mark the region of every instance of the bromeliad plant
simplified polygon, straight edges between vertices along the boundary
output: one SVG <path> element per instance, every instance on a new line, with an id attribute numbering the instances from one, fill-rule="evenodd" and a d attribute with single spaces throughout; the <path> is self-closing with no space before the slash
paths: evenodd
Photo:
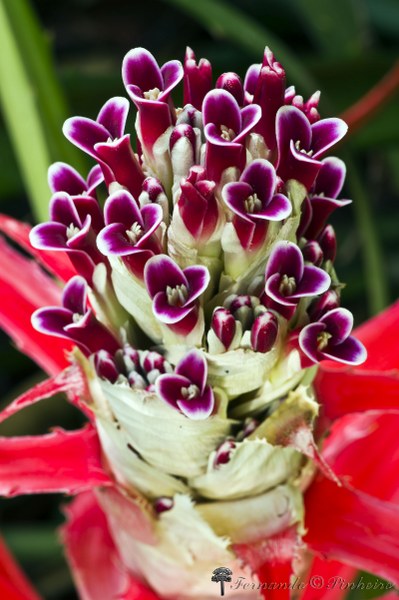
<path id="1" fill-rule="evenodd" d="M 61 389 L 84 411 L 91 423 L 80 432 L 55 432 L 37 439 L 2 440 L 0 446 L 19 466 L 2 474 L 2 494 L 59 490 L 80 494 L 68 510 L 70 522 L 64 531 L 67 550 L 83 599 L 114 598 L 217 598 L 219 591 L 210 577 L 220 564 L 253 584 L 228 592 L 237 598 L 262 598 L 259 582 L 288 581 L 307 540 L 310 548 L 399 582 L 398 564 L 387 559 L 393 540 L 368 553 L 373 541 L 365 529 L 386 533 L 398 516 L 392 508 L 368 501 L 364 481 L 353 474 L 350 482 L 340 454 L 346 439 L 350 453 L 359 430 L 384 418 L 368 411 L 346 423 L 343 438 L 336 426 L 323 455 L 318 450 L 332 420 L 356 409 L 376 408 L 357 398 L 344 407 L 339 398 L 349 391 L 356 396 L 354 367 L 366 359 L 365 346 L 352 335 L 353 317 L 340 303 L 341 284 L 334 268 L 336 241 L 328 216 L 351 201 L 339 199 L 346 170 L 342 160 L 324 154 L 345 136 L 346 124 L 338 118 L 320 119 L 317 93 L 305 102 L 285 80 L 285 71 L 266 48 L 262 64 L 250 66 L 243 84 L 236 73 L 221 74 L 212 90 L 211 65 L 188 49 L 184 65 L 172 60 L 160 68 L 150 52 L 140 48 L 128 52 L 121 71 L 127 92 L 137 109 L 135 152 L 125 129 L 130 105 L 126 98 L 112 98 L 102 107 L 96 120 L 77 116 L 64 124 L 65 137 L 97 161 L 86 180 L 67 164 L 57 163 L 50 168 L 50 220 L 30 230 L 31 252 L 66 284 L 61 298 L 52 280 L 35 266 L 31 282 L 3 279 L 12 300 L 19 299 L 21 324 L 33 307 L 32 330 L 8 325 L 9 304 L 4 303 L 2 324 L 54 377 L 16 401 L 0 415 L 2 420 L 27 405 Z M 28 228 L 3 217 L 1 229 L 28 248 Z M 4 260 L 26 269 L 28 262 L 4 245 Z M 342 370 L 325 369 L 312 386 L 317 364 L 333 360 Z M 181 81 L 184 89 L 183 108 L 176 108 L 171 94 Z M 22 477 L 24 454 L 30 448 L 33 470 L 26 479 Z M 331 395 L 331 385 L 348 377 L 348 387 Z M 391 407 L 399 381 L 380 380 L 392 392 Z M 359 546 L 344 550 L 352 537 Z M 319 419 L 323 395 L 329 398 Z M 59 338 L 48 346 L 46 335 Z M 308 508 L 303 507 L 307 488 Z"/>

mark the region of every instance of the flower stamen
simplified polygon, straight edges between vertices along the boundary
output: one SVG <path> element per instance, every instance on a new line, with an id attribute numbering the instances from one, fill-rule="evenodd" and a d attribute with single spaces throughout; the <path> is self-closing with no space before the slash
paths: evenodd
<path id="1" fill-rule="evenodd" d="M 192 400 L 200 395 L 200 390 L 198 386 L 194 384 L 191 384 L 187 387 L 182 387 L 181 390 L 181 396 L 186 400 Z"/>
<path id="2" fill-rule="evenodd" d="M 222 125 L 220 126 L 221 136 L 222 138 L 227 141 L 232 141 L 236 136 L 235 132 L 230 128 L 224 125 Z"/>
<path id="3" fill-rule="evenodd" d="M 329 341 L 332 337 L 332 334 L 326 331 L 322 331 L 317 337 L 317 347 L 319 351 L 323 351 L 328 345 Z"/>
<path id="4" fill-rule="evenodd" d="M 72 223 L 69 223 L 71 224 L 67 227 L 66 234 L 67 240 L 69 240 L 79 233 L 80 231 L 80 230 L 77 226 Z"/>
<path id="5" fill-rule="evenodd" d="M 169 305 L 173 306 L 177 306 L 181 307 L 186 303 L 188 296 L 188 290 L 186 284 L 176 285 L 173 289 L 171 286 L 167 286 L 166 290 L 167 300 Z"/>
<path id="6" fill-rule="evenodd" d="M 143 95 L 145 99 L 149 100 L 156 101 L 161 93 L 161 90 L 158 88 L 156 87 L 154 88 L 144 92 Z"/>
<path id="7" fill-rule="evenodd" d="M 280 293 L 285 296 L 290 296 L 295 293 L 297 285 L 294 277 L 289 277 L 288 275 L 284 274 L 281 279 L 279 290 Z"/>
<path id="8" fill-rule="evenodd" d="M 246 212 L 250 214 L 259 212 L 262 207 L 262 203 L 261 201 L 258 197 L 256 193 L 254 193 L 246 198 L 244 202 L 244 204 Z"/>
<path id="9" fill-rule="evenodd" d="M 126 230 L 125 232 L 127 236 L 134 246 L 143 235 L 143 231 L 142 228 L 139 223 L 135 222 L 130 228 L 130 229 Z"/>

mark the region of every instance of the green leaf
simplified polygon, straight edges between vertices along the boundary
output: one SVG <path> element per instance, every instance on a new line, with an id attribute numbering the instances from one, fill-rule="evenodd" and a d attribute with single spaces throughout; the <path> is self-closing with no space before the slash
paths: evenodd
<path id="1" fill-rule="evenodd" d="M 238 9 L 220 0 L 203 0 L 196 2 L 192 0 L 162 0 L 177 7 L 198 21 L 216 38 L 227 38 L 252 55 L 257 62 L 261 62 L 265 46 L 268 45 L 274 53 L 278 61 L 283 64 L 288 76 L 298 87 L 301 92 L 310 95 L 318 88 L 312 76 L 280 38 L 246 14 Z"/>
<path id="2" fill-rule="evenodd" d="M 56 78 L 48 49 L 35 16 L 26 0 L 2 0 L 0 7 L 0 37 L 2 41 L 2 51 L 0 55 L 0 77 L 2 84 L 0 90 L 0 100 L 7 128 L 12 141 L 23 178 L 37 218 L 44 220 L 47 216 L 48 199 L 50 193 L 47 184 L 47 171 L 49 164 L 55 160 L 64 160 L 79 168 L 82 161 L 73 147 L 68 145 L 61 132 L 61 126 L 67 115 L 64 99 Z"/>
<path id="3" fill-rule="evenodd" d="M 316 46 L 326 55 L 335 56 L 343 56 L 358 55 L 362 52 L 366 30 L 366 9 L 357 2 L 345 0 L 310 0 L 298 0 L 293 5 L 293 9 L 297 11 L 302 20 L 304 28 L 307 29 Z"/>

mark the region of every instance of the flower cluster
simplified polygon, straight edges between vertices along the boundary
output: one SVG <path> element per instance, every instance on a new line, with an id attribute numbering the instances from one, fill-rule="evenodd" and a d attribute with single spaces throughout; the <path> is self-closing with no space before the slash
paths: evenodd
<path id="1" fill-rule="evenodd" d="M 314 365 L 325 359 L 356 366 L 366 359 L 365 346 L 352 336 L 353 317 L 340 303 L 341 285 L 334 268 L 336 245 L 334 230 L 326 221 L 332 212 L 351 201 L 339 198 L 346 173 L 342 160 L 324 155 L 346 134 L 346 124 L 338 118 L 320 119 L 317 93 L 306 102 L 286 83 L 284 70 L 267 48 L 261 64 L 250 66 L 243 83 L 236 73 L 221 74 L 213 89 L 211 65 L 188 49 L 183 65 L 175 59 L 160 67 L 148 51 L 138 48 L 127 53 L 121 72 L 127 93 L 136 108 L 137 145 L 134 151 L 126 127 L 130 107 L 128 99 L 116 96 L 105 103 L 96 120 L 80 117 L 68 119 L 63 128 L 67 138 L 96 161 L 86 180 L 70 166 L 58 162 L 50 168 L 50 221 L 34 227 L 29 238 L 34 249 L 67 253 L 76 273 L 66 284 L 61 305 L 38 309 L 31 319 L 37 331 L 67 340 L 77 347 L 72 356 L 86 380 L 85 405 L 98 434 L 107 468 L 121 495 L 103 491 L 99 501 L 109 517 L 111 535 L 124 563 L 163 598 L 197 598 L 218 596 L 208 576 L 218 562 L 233 568 L 236 577 L 257 569 L 255 547 L 276 536 L 287 536 L 295 550 L 303 533 L 303 491 L 309 481 L 309 458 L 329 472 L 319 455 L 314 435 L 318 406 L 311 387 Z M 172 95 L 182 81 L 184 93 L 183 107 L 176 107 Z M 129 505 L 137 527 L 120 522 Z M 259 598 L 257 590 L 246 593 L 245 598 Z"/>

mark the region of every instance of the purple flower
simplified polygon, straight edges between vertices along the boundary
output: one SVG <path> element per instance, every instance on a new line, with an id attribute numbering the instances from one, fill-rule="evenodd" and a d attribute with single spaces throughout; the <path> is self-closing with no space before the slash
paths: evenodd
<path id="1" fill-rule="evenodd" d="M 144 176 L 130 145 L 130 134 L 123 135 L 129 108 L 129 103 L 127 99 L 120 97 L 114 97 L 107 101 L 99 112 L 96 121 L 83 117 L 70 118 L 64 123 L 63 130 L 64 134 L 72 143 L 97 160 L 101 166 L 107 187 L 115 181 L 129 190 L 134 196 L 138 196 Z"/>
<path id="2" fill-rule="evenodd" d="M 273 249 L 268 261 L 265 274 L 265 295 L 283 306 L 295 306 L 299 301 L 303 297 L 315 296 L 324 292 L 329 288 L 331 281 L 330 277 L 326 272 L 319 268 L 314 266 L 305 266 L 303 257 L 299 248 L 293 243 L 286 241 L 276 243 Z"/>
<path id="3" fill-rule="evenodd" d="M 332 118 L 320 120 L 311 125 L 308 119 L 298 108 L 291 106 L 283 106 L 277 111 L 276 122 L 277 143 L 278 151 L 277 174 L 285 181 L 292 179 L 299 180 L 309 191 L 322 165 L 320 159 L 325 152 L 345 135 L 347 128 L 345 122 L 337 118 Z"/>
<path id="4" fill-rule="evenodd" d="M 315 123 L 316 121 L 320 120 L 320 115 L 318 111 L 318 106 L 320 99 L 320 91 L 314 92 L 310 98 L 305 102 L 302 96 L 296 94 L 295 87 L 291 86 L 285 90 L 284 99 L 284 104 L 289 104 L 301 110 L 307 118 L 311 124 Z"/>
<path id="5" fill-rule="evenodd" d="M 288 217 L 292 210 L 291 202 L 285 195 L 275 192 L 277 181 L 275 170 L 267 160 L 257 159 L 248 166 L 242 174 L 238 182 L 229 183 L 223 187 L 222 197 L 235 216 L 233 223 L 242 246 L 246 249 L 253 249 L 254 241 L 265 236 L 268 221 L 281 221 Z"/>
<path id="6" fill-rule="evenodd" d="M 273 54 L 268 47 L 266 47 L 262 64 L 254 64 L 248 70 L 244 82 L 245 96 L 247 104 L 254 103 L 258 104 L 262 110 L 262 114 L 261 118 L 254 128 L 254 131 L 262 135 L 269 150 L 274 153 L 276 146 L 276 139 L 275 122 L 276 114 L 279 108 L 284 105 L 285 76 L 285 72 L 281 65 L 274 58 Z"/>
<path id="7" fill-rule="evenodd" d="M 346 168 L 343 161 L 335 157 L 329 157 L 321 161 L 322 165 L 309 195 L 311 213 L 308 226 L 302 234 L 308 239 L 316 239 L 332 212 L 338 208 L 351 204 L 351 200 L 347 199 L 338 200 L 337 197 L 343 186 L 346 173 Z"/>
<path id="8" fill-rule="evenodd" d="M 85 354 L 89 355 L 100 350 L 107 350 L 112 356 L 120 347 L 119 343 L 108 329 L 96 319 L 91 308 L 87 308 L 87 283 L 81 276 L 74 276 L 63 289 L 62 302 L 62 307 L 46 307 L 35 311 L 32 316 L 32 325 L 37 331 L 57 337 L 68 339 L 77 344 Z"/>
<path id="9" fill-rule="evenodd" d="M 108 198 L 104 206 L 104 214 L 106 226 L 99 234 L 97 238 L 97 246 L 104 256 L 120 256 L 125 257 L 144 253 L 147 261 L 155 253 L 161 252 L 161 245 L 158 239 L 153 235 L 163 220 L 163 212 L 160 205 L 151 203 L 147 204 L 140 208 L 133 196 L 126 191 L 117 191 Z M 141 274 L 145 264 L 141 264 Z"/>
<path id="10" fill-rule="evenodd" d="M 161 322 L 171 326 L 179 325 L 183 333 L 189 333 L 197 321 L 198 309 L 198 298 L 206 289 L 210 280 L 210 276 L 206 267 L 199 265 L 189 266 L 182 270 L 173 260 L 166 255 L 153 256 L 147 263 L 144 272 L 144 278 L 148 292 L 153 301 L 153 311 L 155 315 Z"/>
<path id="11" fill-rule="evenodd" d="M 197 420 L 209 417 L 213 410 L 215 402 L 213 391 L 211 387 L 206 384 L 207 380 L 207 364 L 205 358 L 199 351 L 194 349 L 187 354 L 177 365 L 174 374 L 164 374 L 157 378 L 156 385 L 157 391 L 162 399 L 174 408 L 179 410 L 188 418 Z"/>
<path id="12" fill-rule="evenodd" d="M 72 197 L 64 192 L 56 192 L 53 196 L 50 203 L 50 221 L 35 226 L 30 233 L 30 241 L 33 247 L 40 249 L 59 251 L 66 251 L 77 271 L 90 282 L 96 264 L 105 261 L 97 249 L 96 242 L 96 234 L 104 225 L 103 218 L 98 203 L 93 197 L 86 195 Z"/>
<path id="13" fill-rule="evenodd" d="M 195 54 L 192 49 L 187 46 L 184 64 L 184 105 L 190 104 L 198 110 L 201 110 L 202 103 L 205 96 L 212 88 L 212 68 L 210 62 L 206 59 L 201 58 L 197 65 Z"/>
<path id="14" fill-rule="evenodd" d="M 86 180 L 72 167 L 66 163 L 60 162 L 56 162 L 49 167 L 48 174 L 48 180 L 49 186 L 52 192 L 65 192 L 72 196 L 80 196 L 86 194 L 95 198 L 95 190 L 98 185 L 103 182 L 104 178 L 103 174 L 99 165 L 95 165 L 90 171 Z"/>
<path id="15" fill-rule="evenodd" d="M 170 94 L 183 77 L 183 68 L 180 62 L 176 60 L 169 61 L 160 68 L 152 54 L 143 48 L 136 48 L 127 53 L 123 61 L 122 70 L 123 81 L 129 95 L 135 104 L 139 112 L 139 135 L 142 146 L 152 156 L 152 149 L 156 141 L 173 123 L 175 118 L 171 111 L 170 102 Z"/>
<path id="16" fill-rule="evenodd" d="M 240 109 L 236 99 L 230 93 L 223 89 L 211 90 L 204 98 L 203 107 L 204 134 L 207 140 L 207 145 L 205 161 L 207 177 L 218 182 L 224 170 L 229 167 L 237 167 L 241 172 L 245 165 L 245 150 L 244 143 L 246 137 L 261 117 L 261 108 L 254 104 Z"/>
<path id="17" fill-rule="evenodd" d="M 323 315 L 318 322 L 309 324 L 300 331 L 299 338 L 299 344 L 301 349 L 311 361 L 316 363 L 325 360 L 334 360 L 345 364 L 356 365 L 363 363 L 367 356 L 366 350 L 362 343 L 350 335 L 353 327 L 353 316 L 347 309 L 341 308 L 336 308 Z"/>

